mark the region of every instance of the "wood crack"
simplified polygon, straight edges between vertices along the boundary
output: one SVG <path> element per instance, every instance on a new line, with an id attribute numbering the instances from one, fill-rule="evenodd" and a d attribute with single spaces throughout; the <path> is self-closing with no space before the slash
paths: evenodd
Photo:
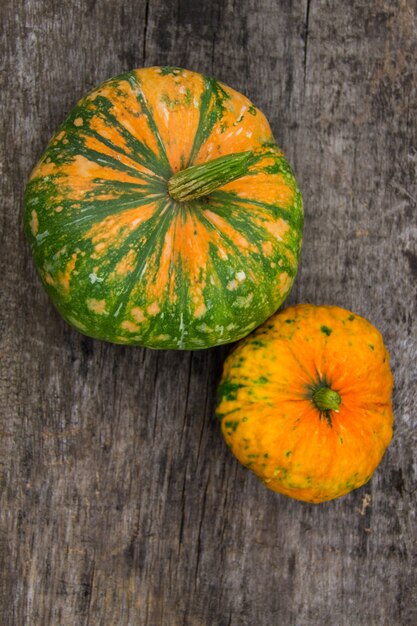
<path id="1" fill-rule="evenodd" d="M 311 0 L 307 0 L 306 9 L 306 16 L 304 34 L 304 52 L 303 65 L 304 83 L 304 87 L 306 82 L 307 65 L 308 55 L 308 44 L 309 28 L 310 12 Z"/>
<path id="2" fill-rule="evenodd" d="M 143 33 L 143 37 L 142 58 L 142 65 L 145 66 L 146 58 L 146 54 L 147 32 L 148 27 L 149 9 L 149 0 L 146 0 L 145 11 L 144 28 Z"/>
<path id="3" fill-rule="evenodd" d="M 192 375 L 192 368 L 193 354 L 191 351 L 189 362 L 187 382 L 187 387 L 185 397 L 185 403 L 184 410 L 182 418 L 182 427 L 180 439 L 180 447 L 182 444 L 184 435 L 187 425 L 187 419 L 188 403 L 190 392 L 191 381 Z"/>
<path id="4" fill-rule="evenodd" d="M 90 614 L 91 602 L 93 593 L 95 574 L 95 560 L 93 560 L 91 573 L 88 588 L 89 593 L 86 613 L 87 617 L 86 626 L 89 626 L 90 622 Z"/>
<path id="5" fill-rule="evenodd" d="M 217 10 L 215 20 L 216 18 L 216 24 L 213 30 L 212 46 L 211 51 L 211 74 L 213 75 L 215 74 L 214 70 L 215 64 L 215 56 L 216 40 L 216 36 L 218 29 L 220 21 L 220 4 L 217 5 Z"/>
<path id="6" fill-rule="evenodd" d="M 200 564 L 202 552 L 202 530 L 205 514 L 207 499 L 207 495 L 209 482 L 209 478 L 208 478 L 204 488 L 203 499 L 202 497 L 201 513 L 198 531 L 197 540 L 197 544 L 196 563 L 194 577 L 194 590 L 198 589 L 197 588 L 198 575 Z"/>

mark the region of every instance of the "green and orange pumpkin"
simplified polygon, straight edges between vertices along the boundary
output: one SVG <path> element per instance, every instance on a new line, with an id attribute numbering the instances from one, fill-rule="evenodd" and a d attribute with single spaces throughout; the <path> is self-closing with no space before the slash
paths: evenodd
<path id="1" fill-rule="evenodd" d="M 333 306 L 298 305 L 286 309 L 273 316 L 252 334 L 242 340 L 226 360 L 219 395 L 217 413 L 225 440 L 239 461 L 254 472 L 268 488 L 299 500 L 316 503 L 339 497 L 367 482 L 377 467 L 392 437 L 393 417 L 391 399 L 393 383 L 388 354 L 379 331 L 363 318 L 344 309 Z"/>
<path id="2" fill-rule="evenodd" d="M 106 341 L 165 349 L 197 349 L 234 341 L 248 334 L 272 314 L 288 295 L 296 273 L 301 243 L 303 220 L 302 199 L 291 169 L 274 140 L 266 118 L 247 98 L 213 79 L 181 68 L 154 67 L 132 71 L 109 80 L 83 98 L 66 118 L 33 171 L 25 193 L 25 227 L 44 286 L 64 319 L 83 333 Z"/>

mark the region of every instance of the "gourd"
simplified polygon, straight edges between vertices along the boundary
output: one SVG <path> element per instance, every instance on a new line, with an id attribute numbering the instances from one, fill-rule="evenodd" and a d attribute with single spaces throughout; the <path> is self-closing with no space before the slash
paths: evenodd
<path id="1" fill-rule="evenodd" d="M 246 335 L 276 311 L 289 292 L 296 273 L 301 244 L 303 221 L 302 199 L 290 167 L 275 142 L 266 118 L 246 97 L 211 78 L 179 68 L 155 67 L 131 71 L 107 81 L 80 100 L 56 133 L 32 173 L 25 195 L 25 228 L 44 287 L 64 320 L 86 335 L 112 342 L 166 349 L 197 349 L 230 342 Z"/>
<path id="2" fill-rule="evenodd" d="M 389 356 L 379 332 L 364 318 L 336 306 L 316 306 L 304 304 L 287 308 L 275 315 L 251 335 L 241 341 L 226 360 L 219 390 L 218 416 L 226 443 L 240 462 L 255 472 L 265 485 L 271 489 L 296 499 L 317 503 L 343 495 L 367 482 L 380 462 L 392 436 L 393 417 L 391 399 L 393 380 L 389 364 Z"/>

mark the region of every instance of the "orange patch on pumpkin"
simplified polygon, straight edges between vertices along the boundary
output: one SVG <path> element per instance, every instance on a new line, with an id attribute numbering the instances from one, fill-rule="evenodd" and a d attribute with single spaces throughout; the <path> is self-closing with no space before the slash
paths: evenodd
<path id="1" fill-rule="evenodd" d="M 224 186 L 223 190 L 235 193 L 239 197 L 243 199 L 252 199 L 266 204 L 275 205 L 285 208 L 290 208 L 293 204 L 295 192 L 286 182 L 283 176 L 279 174 L 274 174 L 258 173 L 242 177 Z"/>
<path id="2" fill-rule="evenodd" d="M 271 241 L 266 241 L 262 243 L 262 250 L 265 256 L 271 256 L 273 253 L 273 245 Z"/>
<path id="3" fill-rule="evenodd" d="M 137 178 L 127 173 L 90 161 L 85 157 L 81 155 L 77 155 L 71 162 L 56 166 L 49 171 L 48 175 L 57 174 L 63 177 L 65 184 L 65 194 L 66 198 L 76 200 L 82 200 L 88 192 L 94 191 L 98 187 L 102 186 L 102 182 L 96 182 L 95 178 L 101 181 L 114 181 L 137 184 L 139 182 Z M 42 171 L 36 175 L 45 176 L 45 172 Z"/>
<path id="4" fill-rule="evenodd" d="M 89 97 L 94 108 L 94 100 L 98 95 L 107 98 L 112 104 L 111 112 L 122 126 L 136 139 L 148 147 L 156 156 L 159 153 L 157 140 L 149 125 L 148 119 L 142 110 L 141 104 L 138 99 L 138 89 L 126 80 L 120 80 L 115 87 L 109 84 L 105 84 L 101 87 L 93 92 Z M 125 147 L 124 141 L 116 129 L 109 126 L 109 135 L 105 134 L 112 142 L 121 147 Z M 95 127 L 100 124 L 98 115 L 93 118 Z M 134 72 L 138 76 L 140 72 Z"/>
<path id="5" fill-rule="evenodd" d="M 107 217 L 103 220 L 94 224 L 85 234 L 83 238 L 92 240 L 95 249 L 93 258 L 97 258 L 101 256 L 110 249 L 121 247 L 126 239 L 138 226 L 152 217 L 156 209 L 156 203 L 149 203 L 151 204 L 127 210 L 117 214 Z"/>
<path id="6" fill-rule="evenodd" d="M 205 314 L 207 310 L 206 304 L 202 303 L 194 310 L 194 316 L 195 318 L 199 318 Z"/>
<path id="7" fill-rule="evenodd" d="M 78 253 L 74 252 L 71 257 L 66 266 L 64 272 L 57 272 L 57 280 L 60 285 L 65 293 L 68 293 L 70 288 L 70 283 L 74 269 L 75 269 L 77 258 L 77 254 Z"/>
<path id="8" fill-rule="evenodd" d="M 286 221 L 280 218 L 275 221 L 259 221 L 258 224 L 268 231 L 273 237 L 279 241 L 283 241 L 283 237 L 290 229 L 289 225 Z"/>
<path id="9" fill-rule="evenodd" d="M 88 309 L 93 312 L 97 314 L 107 314 L 106 307 L 106 302 L 104 299 L 100 300 L 92 298 L 91 298 L 86 301 Z"/>
<path id="10" fill-rule="evenodd" d="M 223 218 L 210 210 L 204 210 L 204 216 L 224 235 L 243 252 L 248 253 L 252 246 L 251 244 L 244 236 L 234 229 L 232 225 Z M 220 236 L 217 237 L 221 240 Z"/>
<path id="11" fill-rule="evenodd" d="M 86 194 L 95 190 L 101 186 L 103 181 L 113 181 L 129 183 L 141 184 L 141 180 L 124 172 L 90 161 L 85 157 L 77 154 L 71 162 L 57 165 L 51 162 L 41 161 L 34 169 L 31 174 L 30 179 L 57 176 L 56 181 L 57 188 L 61 185 L 65 192 L 65 198 L 71 200 L 83 200 Z M 62 201 L 64 195 L 54 197 L 57 202 Z M 112 195 L 104 194 L 100 199 L 112 198 Z M 77 208 L 74 203 L 73 208 Z"/>
<path id="12" fill-rule="evenodd" d="M 133 307 L 130 312 L 132 317 L 139 323 L 143 322 L 146 318 L 145 317 L 143 310 L 138 307 Z"/>
<path id="13" fill-rule="evenodd" d="M 224 112 L 222 116 L 215 124 L 210 135 L 201 147 L 194 163 L 202 163 L 226 154 L 259 149 L 262 143 L 274 141 L 268 121 L 260 110 L 254 107 L 248 98 L 229 87 L 221 84 L 221 86 L 229 97 L 223 101 Z M 253 116 L 249 111 L 256 112 Z"/>
<path id="14" fill-rule="evenodd" d="M 204 81 L 201 75 L 187 70 L 184 76 L 182 72 L 176 76 L 171 74 L 163 75 L 158 68 L 145 68 L 135 72 L 141 82 L 141 90 L 150 109 L 166 151 L 169 162 L 173 171 L 178 171 L 183 165 L 187 164 L 199 123 L 200 115 L 200 100 L 204 87 Z"/>
<path id="15" fill-rule="evenodd" d="M 142 165 L 132 156 L 122 154 L 116 150 L 108 146 L 95 137 L 86 134 L 85 139 L 85 144 L 87 148 L 97 151 L 101 154 L 110 156 L 126 166 L 147 174 L 153 174 L 152 170 Z M 103 120 L 95 115 L 90 122 L 90 128 L 96 132 L 105 139 L 109 140 L 116 146 L 129 153 L 132 150 L 127 146 L 123 137 L 117 129 L 105 124 Z M 136 178 L 138 184 L 147 182 Z M 138 138 L 135 133 L 135 138 Z"/>
<path id="16" fill-rule="evenodd" d="M 206 229 L 190 211 L 185 214 L 179 213 L 174 219 L 167 232 L 159 259 L 155 253 L 148 264 L 148 273 L 146 279 L 146 295 L 148 300 L 159 300 L 166 296 L 171 304 L 178 300 L 178 292 L 175 277 L 175 268 L 181 267 L 189 285 L 189 298 L 192 302 L 196 317 L 202 315 L 206 306 L 203 292 L 206 282 L 207 269 L 210 261 L 209 254 L 209 244 L 210 238 Z"/>
<path id="17" fill-rule="evenodd" d="M 121 328 L 128 331 L 129 332 L 136 332 L 140 329 L 139 328 L 138 324 L 136 324 L 128 320 L 124 320 L 121 324 Z"/>
<path id="18" fill-rule="evenodd" d="M 56 285 L 55 281 L 50 273 L 42 271 L 42 276 L 45 282 L 50 285 L 56 287 Z"/>
<path id="19" fill-rule="evenodd" d="M 56 172 L 56 165 L 50 161 L 42 160 L 35 167 L 32 171 L 30 175 L 29 181 L 30 181 L 38 177 L 42 178 L 50 176 Z"/>
<path id="20" fill-rule="evenodd" d="M 32 210 L 31 215 L 31 219 L 29 223 L 32 234 L 35 238 L 38 233 L 39 229 L 39 220 L 37 212 L 34 210 Z"/>
<path id="21" fill-rule="evenodd" d="M 124 276 L 130 272 L 135 268 L 135 263 L 137 256 L 135 249 L 131 249 L 119 262 L 116 266 L 115 270 L 118 275 Z"/>
<path id="22" fill-rule="evenodd" d="M 160 308 L 157 302 L 156 301 L 147 307 L 147 313 L 152 316 L 156 315 L 160 312 Z"/>
<path id="23" fill-rule="evenodd" d="M 207 273 L 210 269 L 209 245 L 211 240 L 211 235 L 200 221 L 192 213 L 188 213 L 184 216 L 177 217 L 177 225 L 175 245 L 175 249 L 176 263 L 180 263 L 189 282 L 189 297 L 193 303 L 194 315 L 198 317 L 203 314 L 203 307 L 206 308 L 204 293 Z"/>
<path id="24" fill-rule="evenodd" d="M 158 251 L 154 252 L 149 260 L 148 265 L 149 271 L 147 277 L 146 292 L 148 300 L 162 300 L 164 293 L 168 290 L 168 297 L 170 302 L 175 302 L 177 295 L 175 289 L 175 282 L 173 273 L 170 277 L 170 269 L 172 265 L 173 257 L 173 247 L 175 222 L 173 221 L 167 231 L 164 240 L 161 252 L 158 259 Z"/>
<path id="25" fill-rule="evenodd" d="M 287 292 L 290 287 L 291 283 L 291 277 L 286 272 L 282 272 L 279 277 L 279 290 L 281 294 L 282 295 L 283 295 Z"/>

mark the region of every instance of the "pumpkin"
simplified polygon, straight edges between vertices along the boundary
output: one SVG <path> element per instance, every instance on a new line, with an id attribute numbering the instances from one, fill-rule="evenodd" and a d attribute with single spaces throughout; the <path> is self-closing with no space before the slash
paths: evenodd
<path id="1" fill-rule="evenodd" d="M 392 436 L 393 418 L 391 400 L 393 381 L 389 365 L 389 356 L 379 331 L 363 318 L 337 306 L 317 306 L 304 304 L 287 308 L 271 318 L 253 334 L 242 340 L 226 360 L 220 388 L 217 412 L 225 440 L 233 453 L 242 464 L 254 471 L 268 488 L 291 497 L 313 503 L 329 500 L 345 494 L 367 482 L 380 462 Z"/>
<path id="2" fill-rule="evenodd" d="M 303 226 L 302 199 L 291 169 L 274 140 L 266 118 L 246 97 L 213 79 L 191 71 L 169 67 L 154 67 L 128 72 L 107 81 L 83 98 L 66 118 L 33 171 L 25 193 L 25 228 L 43 284 L 61 315 L 80 332 L 106 341 L 165 349 L 197 349 L 234 341 L 250 332 L 272 314 L 287 296 L 296 274 Z"/>

